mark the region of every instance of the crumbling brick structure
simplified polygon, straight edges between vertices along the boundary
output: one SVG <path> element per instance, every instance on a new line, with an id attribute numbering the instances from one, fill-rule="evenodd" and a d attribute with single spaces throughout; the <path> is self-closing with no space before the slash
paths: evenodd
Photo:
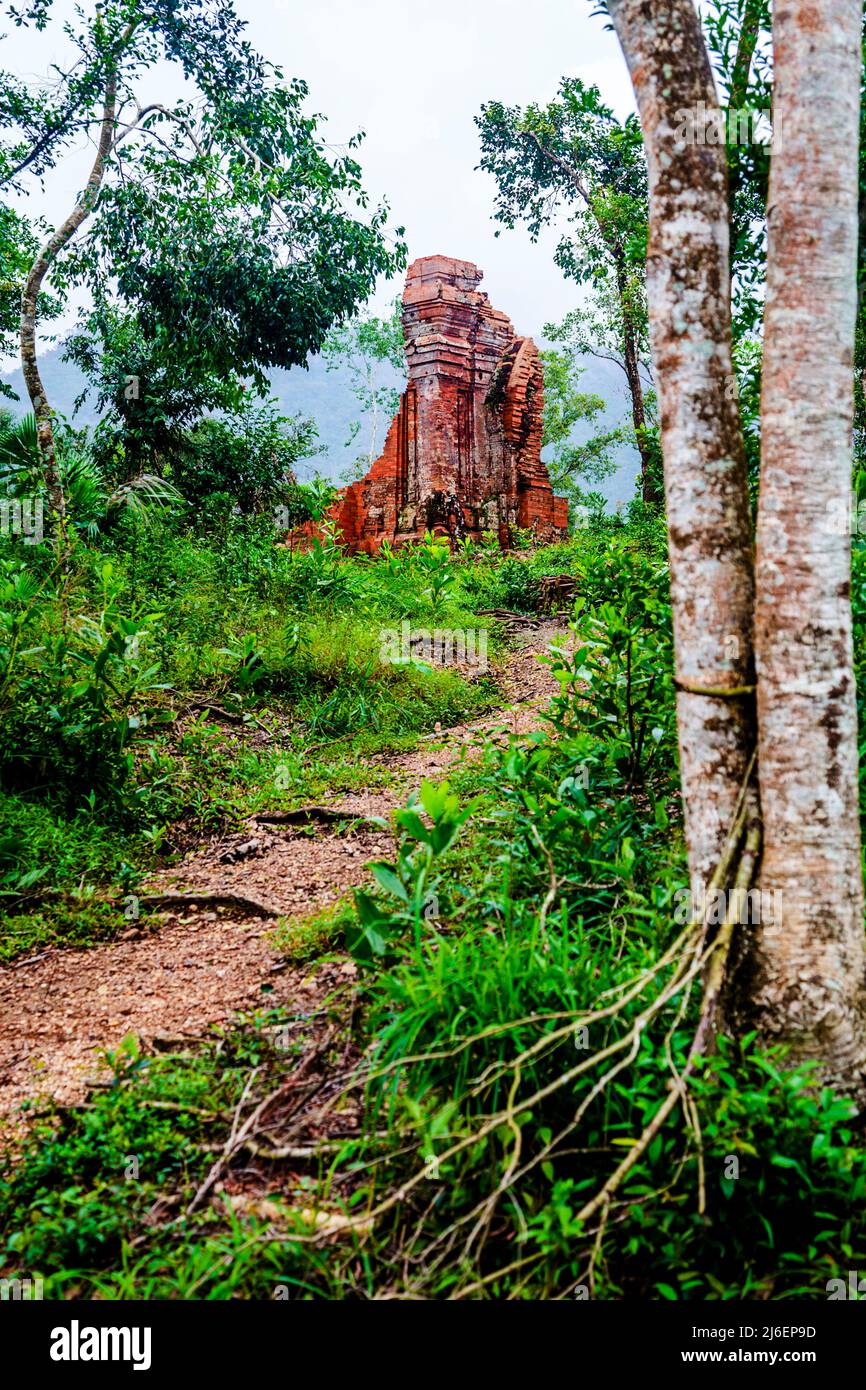
<path id="1" fill-rule="evenodd" d="M 540 542 L 565 538 L 568 522 L 568 501 L 554 496 L 545 464 L 541 461 L 543 378 L 538 350 L 531 339 L 517 336 L 507 316 L 491 307 L 487 295 L 477 289 L 483 275 L 473 263 L 438 255 L 415 260 L 408 270 L 402 316 L 409 380 L 380 457 L 366 475 L 345 489 L 331 512 L 350 551 L 376 552 L 386 537 L 394 547 L 422 537 L 425 531 L 478 540 L 492 530 L 505 548 L 518 527 L 530 529 Z"/>

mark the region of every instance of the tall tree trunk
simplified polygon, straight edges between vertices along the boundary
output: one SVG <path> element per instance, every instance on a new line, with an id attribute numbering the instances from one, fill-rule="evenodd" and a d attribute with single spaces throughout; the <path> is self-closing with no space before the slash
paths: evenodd
<path id="1" fill-rule="evenodd" d="M 644 131 L 649 173 L 650 207 L 647 280 L 654 373 L 658 386 L 667 509 L 676 664 L 680 766 L 692 891 L 703 889 L 718 863 L 753 750 L 753 699 L 748 690 L 753 680 L 752 637 L 753 561 L 745 458 L 737 402 L 732 399 L 728 210 L 725 147 L 687 142 L 675 136 L 684 112 L 706 111 L 709 122 L 719 107 L 698 17 L 691 0 L 611 0 L 609 7 L 631 74 Z"/>
<path id="2" fill-rule="evenodd" d="M 614 229 L 608 221 L 600 218 L 585 184 L 570 164 L 545 146 L 534 132 L 530 138 L 539 152 L 565 174 L 595 220 L 599 233 L 606 247 L 613 266 L 622 322 L 622 345 L 623 363 L 632 405 L 632 418 L 641 465 L 641 489 L 644 502 L 656 505 L 663 500 L 656 492 L 652 469 L 653 455 L 645 434 L 646 422 L 645 400 L 640 376 L 639 337 L 630 301 L 626 255 Z"/>
<path id="3" fill-rule="evenodd" d="M 37 434 L 50 511 L 56 516 L 61 526 L 65 515 L 65 497 L 57 461 L 51 409 L 38 367 L 36 338 L 38 297 L 51 264 L 92 211 L 103 178 L 105 161 L 113 140 L 116 108 L 116 78 L 112 76 L 107 81 L 100 132 L 95 159 L 85 187 L 72 212 L 43 245 L 32 266 L 23 291 L 20 326 L 22 372 L 37 424 Z"/>
<path id="4" fill-rule="evenodd" d="M 855 394 L 855 428 L 862 433 L 866 427 L 866 320 L 863 313 L 866 308 L 866 110 L 866 28 L 861 33 L 863 64 L 861 68 L 860 113 L 858 223 L 857 327 L 856 332 L 856 371 L 859 376 L 860 396 L 859 404 Z"/>
<path id="5" fill-rule="evenodd" d="M 782 910 L 758 929 L 752 1001 L 763 1034 L 793 1043 L 795 1055 L 822 1060 L 829 1078 L 853 1092 L 864 1091 L 864 944 L 857 773 L 857 726 L 850 609 L 850 539 L 835 519 L 847 510 L 852 468 L 853 356 L 856 303 L 861 0 L 778 0 L 774 15 L 774 140 L 769 199 L 768 273 L 762 396 L 762 458 L 757 544 L 756 655 L 758 675 L 759 763 L 764 826 L 762 888 L 774 893 Z"/>
<path id="6" fill-rule="evenodd" d="M 646 437 L 646 416 L 642 382 L 640 376 L 640 360 L 636 330 L 630 313 L 627 268 L 622 250 L 617 246 L 611 251 L 614 259 L 616 282 L 622 318 L 623 363 L 632 404 L 632 418 L 641 465 L 641 486 L 643 502 L 656 506 L 663 500 L 657 493 L 652 470 L 652 452 Z"/>

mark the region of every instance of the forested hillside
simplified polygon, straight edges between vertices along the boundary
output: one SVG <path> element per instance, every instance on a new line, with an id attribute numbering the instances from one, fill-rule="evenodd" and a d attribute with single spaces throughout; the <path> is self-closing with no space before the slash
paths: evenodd
<path id="1" fill-rule="evenodd" d="M 304 366 L 275 370 L 269 374 L 269 393 L 276 402 L 279 412 L 285 416 L 309 418 L 316 424 L 316 437 L 308 459 L 299 464 L 300 471 L 309 475 L 318 472 L 336 482 L 353 461 L 357 452 L 350 440 L 353 427 L 360 421 L 364 431 L 368 416 L 360 409 L 347 373 L 337 368 L 329 371 L 322 357 L 313 356 Z M 87 378 L 74 362 L 63 361 L 61 348 L 45 353 L 42 366 L 43 376 L 56 411 L 73 425 L 92 427 L 98 422 L 101 413 Z M 30 404 L 20 371 L 7 373 L 5 379 L 17 397 L 17 401 L 9 401 L 9 408 L 18 416 L 27 415 Z M 403 378 L 386 363 L 379 368 L 377 379 L 381 386 L 402 389 Z M 382 445 L 384 436 L 380 424 L 377 441 Z M 85 397 L 77 411 L 76 404 L 85 392 Z M 311 452 L 316 447 L 322 450 L 318 453 Z"/>
<path id="2" fill-rule="evenodd" d="M 370 410 L 365 410 L 353 390 L 353 378 L 345 365 L 328 366 L 324 359 L 314 356 L 302 367 L 275 370 L 269 374 L 268 391 L 282 416 L 309 419 L 316 425 L 308 456 L 297 461 L 296 474 L 302 482 L 318 474 L 338 484 L 355 463 L 360 451 L 357 439 L 368 440 L 372 423 Z M 57 414 L 77 426 L 94 427 L 101 415 L 90 392 L 76 411 L 76 404 L 88 388 L 88 380 L 74 362 L 63 361 L 60 348 L 45 352 L 42 361 L 42 376 Z M 581 364 L 581 387 L 585 393 L 594 395 L 605 404 L 597 419 L 609 429 L 618 426 L 626 408 L 624 377 L 614 364 L 588 357 Z M 616 467 L 597 483 L 610 509 L 629 502 L 634 484 L 636 451 L 626 438 L 616 442 L 612 452 Z M 27 414 L 29 403 L 20 370 L 6 374 L 4 379 L 17 398 L 3 402 L 16 418 Z M 386 362 L 376 364 L 375 385 L 386 391 L 401 390 L 406 378 Z M 570 434 L 577 443 L 592 437 L 593 427 L 577 419 L 570 425 Z M 381 448 L 388 422 L 379 418 L 374 436 Z"/>

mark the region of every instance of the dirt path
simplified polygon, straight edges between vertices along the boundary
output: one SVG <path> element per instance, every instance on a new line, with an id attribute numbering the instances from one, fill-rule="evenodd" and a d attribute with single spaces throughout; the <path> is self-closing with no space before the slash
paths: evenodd
<path id="1" fill-rule="evenodd" d="M 11 1115 L 24 1100 L 51 1095 L 63 1104 L 79 1101 L 104 1067 L 99 1055 L 132 1031 L 150 1046 L 171 1039 L 196 1037 L 238 1012 L 287 1005 L 301 1014 L 315 1007 L 323 992 L 355 972 L 351 960 L 286 969 L 271 941 L 274 922 L 223 909 L 180 907 L 163 916 L 164 925 L 154 932 L 129 931 L 113 943 L 83 951 L 52 949 L 31 962 L 0 968 L 0 1114 Z M 389 834 L 360 824 L 343 831 L 321 827 L 313 833 L 293 827 L 251 823 L 246 833 L 206 844 L 154 881 L 154 891 L 231 892 L 260 901 L 279 915 L 296 916 L 321 909 L 364 881 L 366 861 L 388 855 L 393 843 Z M 480 734 L 503 729 L 503 737 L 538 726 L 538 710 L 556 690 L 556 681 L 537 659 L 561 631 L 552 621 L 528 630 L 509 662 L 502 682 L 507 704 L 481 720 L 429 734 L 413 753 L 388 757 L 387 766 L 399 778 L 395 788 L 340 796 L 332 805 L 360 817 L 386 814 L 426 778 L 441 780 Z M 252 839 L 259 842 L 253 853 L 234 863 L 221 862 L 221 855 Z"/>

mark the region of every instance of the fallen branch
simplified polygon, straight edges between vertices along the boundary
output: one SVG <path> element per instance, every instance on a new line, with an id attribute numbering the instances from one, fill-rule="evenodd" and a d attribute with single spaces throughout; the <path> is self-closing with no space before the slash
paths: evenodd
<path id="1" fill-rule="evenodd" d="M 542 625 L 541 619 L 535 616 L 501 608 L 486 610 L 478 609 L 479 616 L 489 616 L 493 617 L 505 625 L 524 626 L 536 629 Z"/>
<path id="2" fill-rule="evenodd" d="M 10 962 L 10 968 L 15 969 L 19 969 L 40 962 L 49 956 L 51 949 L 50 948 L 35 955 L 22 960 Z"/>
<path id="3" fill-rule="evenodd" d="M 244 715 L 231 712 L 212 702 L 201 700 L 197 700 L 189 703 L 183 707 L 180 713 L 196 711 L 206 711 L 213 714 L 222 721 L 233 725 L 242 725 L 245 721 Z"/>
<path id="4" fill-rule="evenodd" d="M 275 739 L 279 737 L 276 732 L 250 711 L 237 712 L 227 710 L 214 702 L 204 699 L 198 699 L 189 702 L 181 707 L 176 714 L 181 715 L 196 711 L 203 711 L 211 713 L 218 719 L 233 726 L 246 726 L 250 724 L 254 724 L 265 732 L 269 738 Z"/>
<path id="5" fill-rule="evenodd" d="M 240 1144 L 263 1111 L 278 1092 L 273 1092 L 262 1101 L 242 1125 L 240 1123 L 241 1112 L 260 1069 L 254 1067 L 248 1078 L 235 1110 L 230 1132 L 219 1157 L 213 1164 L 186 1208 L 185 1215 L 189 1216 L 212 1187 Z"/>
<path id="6" fill-rule="evenodd" d="M 292 1159 L 311 1159 L 329 1152 L 337 1152 L 345 1146 L 346 1140 L 316 1142 L 311 1145 L 286 1145 L 273 1148 L 263 1145 L 251 1138 L 246 1138 L 236 1145 L 235 1152 L 243 1151 L 266 1160 L 277 1161 Z M 222 1145 L 200 1145 L 201 1149 L 206 1152 L 222 1151 Z"/>

